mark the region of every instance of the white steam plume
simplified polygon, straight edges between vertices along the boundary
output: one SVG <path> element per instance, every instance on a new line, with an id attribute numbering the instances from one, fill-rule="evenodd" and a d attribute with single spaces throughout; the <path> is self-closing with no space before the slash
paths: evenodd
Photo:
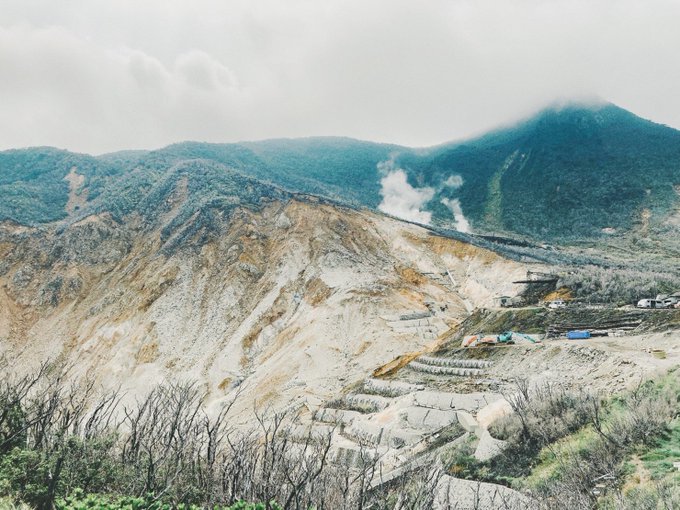
<path id="1" fill-rule="evenodd" d="M 420 209 L 435 196 L 435 189 L 430 187 L 416 188 L 408 183 L 406 171 L 395 166 L 395 162 L 391 159 L 378 163 L 377 168 L 383 176 L 380 181 L 381 187 L 380 193 L 383 198 L 378 207 L 381 211 L 399 218 L 423 224 L 430 224 L 432 213 Z"/>
<path id="2" fill-rule="evenodd" d="M 461 188 L 464 182 L 463 177 L 457 174 L 451 174 L 443 183 L 443 185 L 450 188 L 455 189 Z"/>
<path id="3" fill-rule="evenodd" d="M 451 199 L 443 198 L 440 202 L 449 208 L 454 216 L 454 227 L 457 231 L 466 233 L 470 233 L 470 226 L 469 222 L 465 217 L 463 213 L 459 199 Z"/>

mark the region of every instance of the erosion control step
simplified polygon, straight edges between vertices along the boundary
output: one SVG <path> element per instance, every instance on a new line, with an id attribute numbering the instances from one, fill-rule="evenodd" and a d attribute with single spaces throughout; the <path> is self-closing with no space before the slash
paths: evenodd
<path id="1" fill-rule="evenodd" d="M 320 422 L 344 425 L 349 425 L 357 418 L 361 417 L 361 413 L 356 411 L 340 409 L 326 408 L 320 408 L 314 414 L 314 419 Z"/>
<path id="2" fill-rule="evenodd" d="M 445 367 L 470 368 L 474 368 L 481 369 L 490 367 L 492 363 L 490 361 L 470 359 L 460 359 L 425 356 L 419 356 L 416 361 L 417 362 L 429 365 Z"/>
<path id="3" fill-rule="evenodd" d="M 413 384 L 397 381 L 388 381 L 377 379 L 368 379 L 364 382 L 363 391 L 368 394 L 381 395 L 381 396 L 392 397 L 404 395 L 418 391 L 424 390 L 424 385 Z"/>
<path id="4" fill-rule="evenodd" d="M 384 409 L 391 403 L 390 399 L 379 395 L 367 394 L 350 394 L 344 400 L 349 404 L 353 406 L 365 408 L 374 412 L 376 412 Z"/>
<path id="5" fill-rule="evenodd" d="M 478 376 L 483 374 L 483 370 L 474 368 L 462 368 L 432 365 L 427 364 L 416 361 L 413 361 L 407 366 L 411 369 L 420 372 L 437 375 L 470 376 Z"/>

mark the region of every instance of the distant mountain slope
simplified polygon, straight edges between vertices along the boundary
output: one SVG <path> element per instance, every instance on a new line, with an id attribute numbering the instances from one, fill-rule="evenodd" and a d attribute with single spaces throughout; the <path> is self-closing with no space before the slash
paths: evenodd
<path id="1" fill-rule="evenodd" d="M 409 153 L 410 149 L 394 145 L 380 144 L 339 137 L 313 137 L 300 139 L 279 139 L 233 144 L 212 144 L 189 142 L 173 145 L 147 155 L 142 161 L 160 158 L 175 160 L 199 158 L 217 161 L 259 179 L 273 183 L 293 191 L 323 195 L 342 201 L 374 207 L 380 203 L 380 177 L 377 167 L 378 163 L 388 159 L 392 154 Z"/>
<path id="2" fill-rule="evenodd" d="M 68 215 L 67 206 L 69 198 L 69 183 L 66 177 L 74 166 L 80 172 L 87 175 L 91 183 L 101 180 L 106 174 L 115 173 L 115 168 L 108 163 L 87 155 L 75 154 L 47 147 L 35 148 L 0 152 L 0 221 L 9 219 L 24 224 L 45 223 L 62 219 Z M 92 186 L 91 194 L 97 186 Z"/>
<path id="3" fill-rule="evenodd" d="M 601 234 L 602 229 L 630 230 L 642 217 L 645 209 L 654 221 L 661 222 L 677 203 L 676 185 L 680 184 L 680 132 L 642 119 L 613 105 L 595 107 L 569 107 L 547 110 L 523 123 L 462 144 L 441 147 L 420 161 L 413 161 L 414 172 L 423 176 L 424 183 L 434 185 L 455 172 L 462 177 L 464 184 L 456 191 L 466 216 L 479 228 L 494 229 L 546 238 L 591 236 Z"/>
<path id="4" fill-rule="evenodd" d="M 117 217 L 148 207 L 150 192 L 181 169 L 198 186 L 190 187 L 194 205 L 216 203 L 239 187 L 233 180 L 234 172 L 292 191 L 325 196 L 344 203 L 382 209 L 400 216 L 402 207 L 413 213 L 408 217 L 459 230 L 469 223 L 473 232 L 528 236 L 541 240 L 580 239 L 634 232 L 664 236 L 674 235 L 680 222 L 680 132 L 642 119 L 611 104 L 592 106 L 575 105 L 548 109 L 523 122 L 471 140 L 418 150 L 397 146 L 330 137 L 221 144 L 185 142 L 154 151 L 129 151 L 94 157 L 45 148 L 0 152 L 0 218 L 24 224 L 40 224 L 97 211 L 110 211 Z M 380 207 L 385 195 L 396 195 L 397 207 Z M 402 171 L 403 175 L 387 180 L 389 174 Z M 238 195 L 241 202 L 255 198 Z"/>

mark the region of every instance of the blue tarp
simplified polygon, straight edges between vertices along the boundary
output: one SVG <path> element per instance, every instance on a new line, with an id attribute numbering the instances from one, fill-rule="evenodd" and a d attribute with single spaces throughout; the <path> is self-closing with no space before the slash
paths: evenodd
<path id="1" fill-rule="evenodd" d="M 591 337 L 590 333 L 591 332 L 587 331 L 573 330 L 575 331 L 568 331 L 567 334 L 567 338 L 570 339 L 587 339 Z"/>

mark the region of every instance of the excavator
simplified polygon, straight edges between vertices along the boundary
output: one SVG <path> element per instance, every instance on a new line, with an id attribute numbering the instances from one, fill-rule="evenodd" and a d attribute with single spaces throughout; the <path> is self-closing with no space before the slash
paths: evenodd
<path id="1" fill-rule="evenodd" d="M 502 344 L 507 345 L 515 343 L 514 337 L 523 339 L 533 343 L 539 343 L 539 341 L 528 335 L 511 331 L 506 331 L 498 335 L 483 335 L 479 334 L 475 335 L 471 335 L 464 338 L 461 344 L 461 347 L 475 347 L 479 345 L 493 345 Z"/>

